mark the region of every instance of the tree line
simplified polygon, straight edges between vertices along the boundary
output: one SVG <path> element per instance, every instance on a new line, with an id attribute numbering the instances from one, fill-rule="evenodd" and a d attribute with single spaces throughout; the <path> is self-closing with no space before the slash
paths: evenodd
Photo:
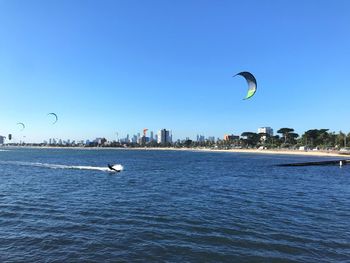
<path id="1" fill-rule="evenodd" d="M 218 140 L 215 143 L 210 141 L 198 142 L 189 140 L 176 144 L 180 147 L 202 147 L 231 148 L 257 148 L 261 147 L 266 148 L 298 148 L 302 146 L 306 148 L 333 149 L 338 149 L 346 147 L 350 145 L 350 133 L 346 134 L 342 132 L 330 132 L 329 129 L 311 129 L 306 131 L 301 136 L 295 132 L 293 128 L 285 128 L 278 129 L 277 135 L 272 136 L 266 133 L 243 132 L 239 138 L 228 140 Z"/>

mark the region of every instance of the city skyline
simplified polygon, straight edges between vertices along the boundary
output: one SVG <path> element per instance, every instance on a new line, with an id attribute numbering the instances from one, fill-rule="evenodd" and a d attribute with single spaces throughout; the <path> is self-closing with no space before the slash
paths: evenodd
<path id="1" fill-rule="evenodd" d="M 261 139 L 265 141 L 269 137 L 276 136 L 283 139 L 285 129 L 297 136 L 295 138 L 301 139 L 304 134 L 314 131 L 315 129 L 309 129 L 297 134 L 293 127 L 281 127 L 275 130 L 274 128 L 267 126 L 255 128 L 257 130 L 247 130 L 241 133 L 233 132 L 232 130 L 218 136 L 214 136 L 206 134 L 205 135 L 198 133 L 192 136 L 179 137 L 175 137 L 172 130 L 162 129 L 158 130 L 155 134 L 153 130 L 143 129 L 143 135 L 141 132 L 131 133 L 127 133 L 125 136 L 115 133 L 114 137 L 107 137 L 102 135 L 92 138 L 61 138 L 55 137 L 46 138 L 36 141 L 31 141 L 26 138 L 26 136 L 20 137 L 16 137 L 12 134 L 4 135 L 0 134 L 0 144 L 14 144 L 29 143 L 49 145 L 63 145 L 76 144 L 87 145 L 94 141 L 101 145 L 101 139 L 107 143 L 111 143 L 116 142 L 122 144 L 133 144 L 146 145 L 153 142 L 163 145 L 167 143 L 183 142 L 189 140 L 196 142 L 216 142 L 220 140 L 232 140 L 246 137 L 245 133 L 262 135 Z M 337 133 L 345 134 L 350 137 L 350 132 L 336 131 L 328 129 L 316 129 L 321 131 L 323 130 L 329 132 L 330 134 Z M 11 137 L 10 141 L 8 137 Z"/>
<path id="2" fill-rule="evenodd" d="M 116 132 L 126 135 L 130 131 L 141 131 L 145 127 L 155 130 L 166 127 L 176 130 L 176 138 L 193 137 L 197 134 L 219 137 L 228 132 L 241 133 L 245 131 L 255 131 L 256 127 L 293 127 L 298 134 L 308 129 L 327 128 L 336 131 L 350 132 L 350 123 L 343 120 L 350 112 L 347 106 L 350 93 L 345 76 L 350 65 L 348 48 L 350 44 L 348 1 L 337 1 L 331 4 L 326 1 L 302 1 L 276 2 L 272 5 L 266 5 L 264 1 L 253 1 L 241 2 L 181 1 L 171 4 L 160 1 L 140 2 L 136 5 L 128 2 L 105 1 L 101 4 L 82 1 L 39 1 L 23 2 L 15 1 L 0 1 L 0 33 L 2 37 L 0 44 L 0 88 L 1 92 L 0 115 L 0 135 L 13 134 L 15 138 L 26 136 L 27 140 L 40 142 L 45 138 L 94 138 L 103 135 L 108 138 L 114 138 Z M 257 77 L 258 87 L 256 95 L 251 100 L 242 100 L 247 91 L 244 79 L 231 77 L 236 73 L 246 70 L 252 72 Z M 54 126 L 46 113 L 55 111 L 60 117 Z M 19 121 L 26 124 L 26 129 L 21 133 L 16 125 Z M 249 19 L 246 10 L 250 10 Z"/>

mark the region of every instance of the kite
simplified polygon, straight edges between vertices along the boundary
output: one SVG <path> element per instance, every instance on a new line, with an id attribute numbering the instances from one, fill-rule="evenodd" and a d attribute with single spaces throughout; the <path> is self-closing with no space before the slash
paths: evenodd
<path id="1" fill-rule="evenodd" d="M 57 114 L 53 113 L 49 113 L 46 115 L 51 115 L 55 117 L 55 121 L 51 124 L 55 124 L 58 120 L 58 118 Z"/>
<path id="2" fill-rule="evenodd" d="M 22 127 L 20 131 L 22 131 L 26 128 L 25 127 L 24 123 L 20 122 L 19 122 L 16 124 Z"/>
<path id="3" fill-rule="evenodd" d="M 238 75 L 239 75 L 245 78 L 247 82 L 248 86 L 248 92 L 245 98 L 244 98 L 245 100 L 251 98 L 255 93 L 257 89 L 257 82 L 254 76 L 249 72 L 241 72 L 233 76 L 234 77 Z"/>

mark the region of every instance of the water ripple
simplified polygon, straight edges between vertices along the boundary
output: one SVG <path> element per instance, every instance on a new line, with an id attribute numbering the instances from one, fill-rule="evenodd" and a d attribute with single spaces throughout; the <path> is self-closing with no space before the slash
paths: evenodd
<path id="1" fill-rule="evenodd" d="M 271 165 L 291 157 L 293 162 L 306 160 L 310 157 L 259 156 L 246 154 L 157 151 L 135 151 L 113 150 L 95 151 L 18 149 L 0 153 L 0 262 L 54 261 L 63 262 L 113 262 L 117 261 L 170 262 L 349 262 L 350 256 L 350 169 L 343 167 L 277 168 Z M 117 175 L 111 175 L 95 169 L 62 169 L 62 167 L 105 167 L 106 163 L 123 163 L 127 170 Z M 47 164 L 60 164 L 59 169 L 49 169 Z"/>

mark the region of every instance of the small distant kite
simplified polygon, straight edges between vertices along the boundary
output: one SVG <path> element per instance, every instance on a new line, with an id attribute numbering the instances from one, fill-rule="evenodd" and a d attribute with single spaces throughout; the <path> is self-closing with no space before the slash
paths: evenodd
<path id="1" fill-rule="evenodd" d="M 257 82 L 254 76 L 249 72 L 241 72 L 233 76 L 234 77 L 238 75 L 239 75 L 245 78 L 247 82 L 248 86 L 248 92 L 245 98 L 244 98 L 245 100 L 250 98 L 256 93 L 257 87 Z"/>
<path id="2" fill-rule="evenodd" d="M 53 113 L 49 113 L 46 115 L 52 115 L 55 119 L 53 123 L 51 124 L 55 124 L 58 120 L 58 118 L 57 114 Z"/>
<path id="3" fill-rule="evenodd" d="M 19 131 L 23 131 L 25 128 L 25 124 L 21 122 L 18 122 L 17 125 L 21 126 L 21 130 Z"/>

